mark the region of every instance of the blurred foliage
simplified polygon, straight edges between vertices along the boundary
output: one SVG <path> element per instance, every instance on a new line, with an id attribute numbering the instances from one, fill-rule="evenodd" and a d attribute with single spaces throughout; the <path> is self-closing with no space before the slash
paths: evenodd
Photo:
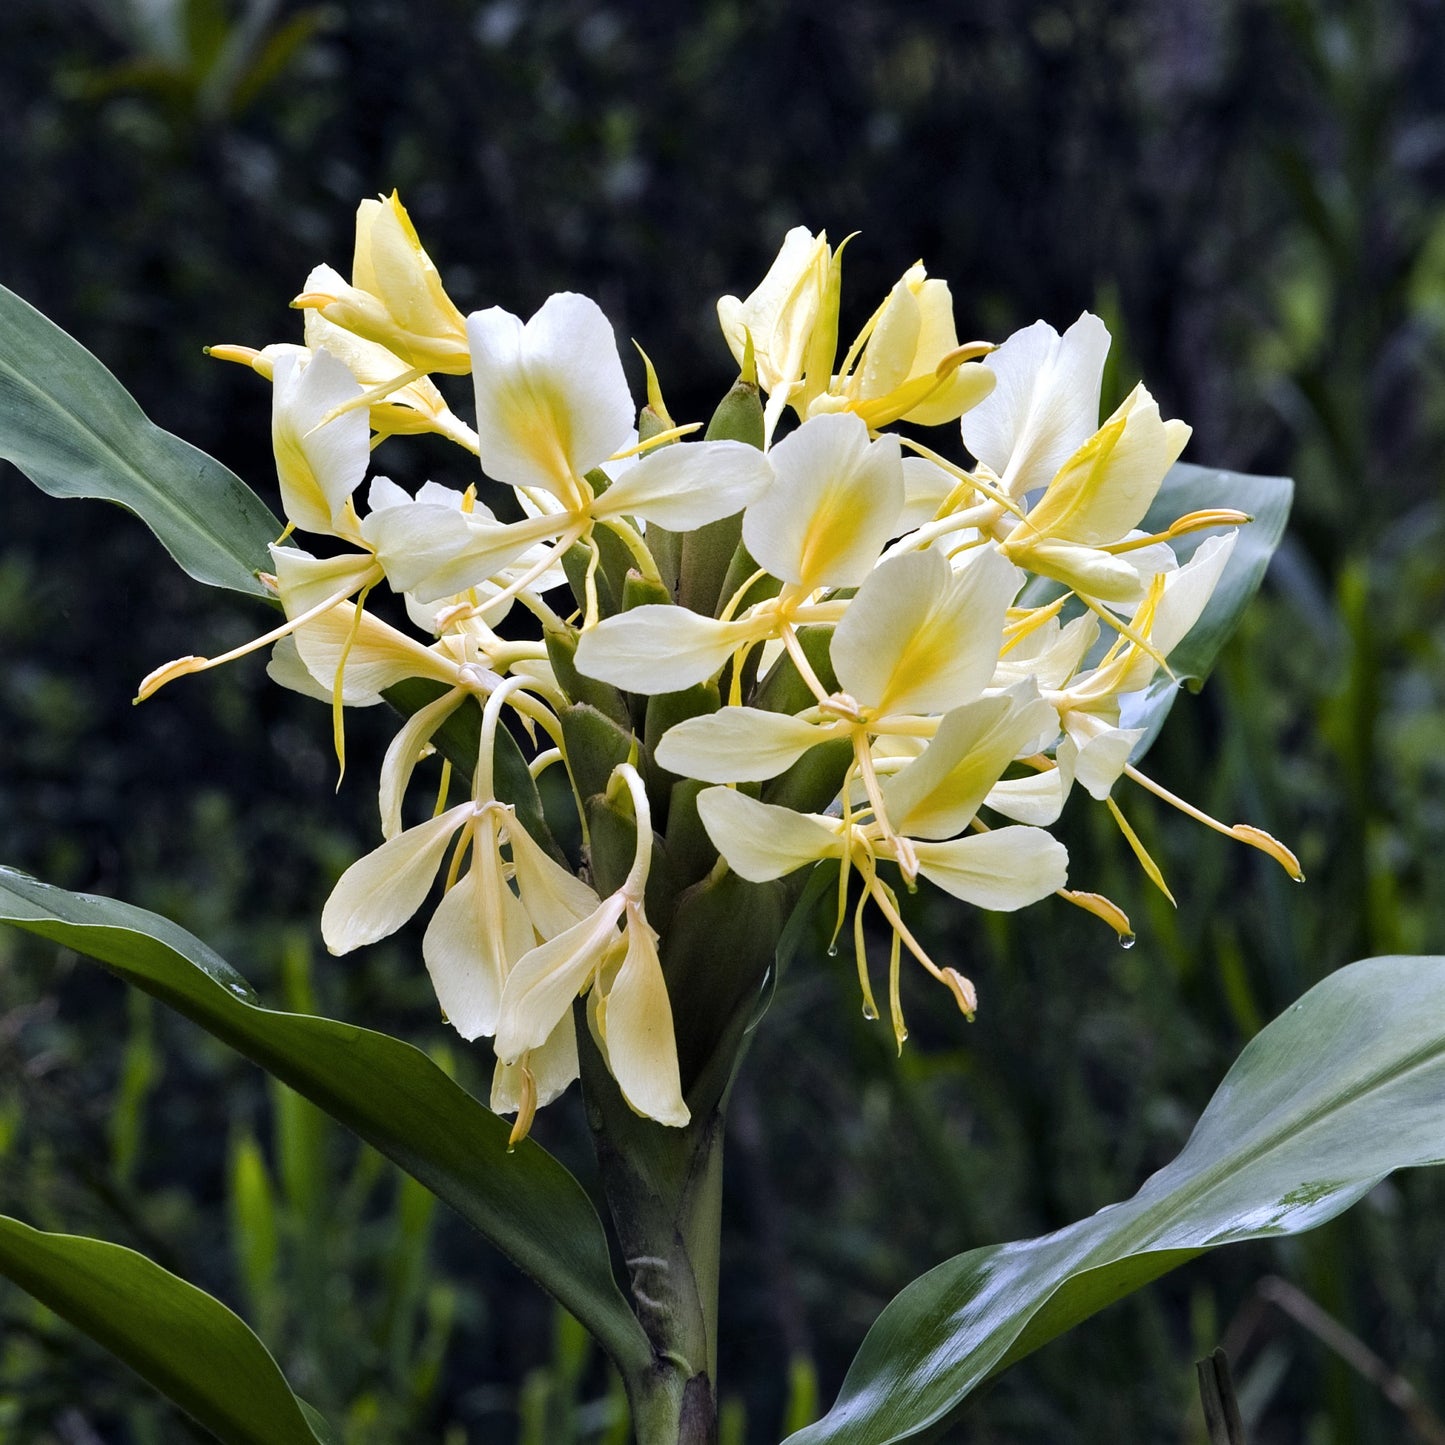
<path id="1" fill-rule="evenodd" d="M 398 186 L 459 305 L 531 310 L 554 288 L 587 291 L 657 361 L 674 415 L 700 417 L 730 377 L 711 302 L 752 287 L 789 224 L 864 232 L 848 253 L 856 319 L 915 256 L 953 283 L 961 334 L 999 336 L 1041 314 L 1061 327 L 1090 305 L 1114 328 L 1113 396 L 1143 374 L 1168 412 L 1195 424 L 1191 459 L 1299 479 L 1293 538 L 1211 686 L 1174 712 L 1150 771 L 1218 816 L 1264 825 L 1298 847 L 1311 882 L 1298 889 L 1262 860 L 1126 791 L 1121 804 L 1176 886 L 1177 913 L 1150 889 L 1097 809 L 1071 817 L 1076 884 L 1115 895 L 1139 925 L 1132 952 L 1061 903 L 1000 921 L 919 898 L 919 926 L 977 979 L 984 1008 L 970 1029 L 917 988 L 903 1057 L 858 1015 L 850 965 L 817 949 L 784 980 L 735 1102 L 724 1265 L 723 1440 L 770 1441 L 828 1401 L 865 1327 L 896 1288 L 950 1252 L 1055 1227 L 1127 1194 L 1177 1147 L 1242 1042 L 1326 971 L 1368 953 L 1445 948 L 1445 131 L 1445 12 L 1428 0 L 982 0 L 970 6 L 822 0 L 436 1 L 9 0 L 0 17 L 0 146 L 8 166 L 0 277 L 96 350 L 155 416 L 272 494 L 263 384 L 201 355 L 206 342 L 292 339 L 300 325 L 284 306 L 319 259 L 346 266 L 356 200 Z M 621 1397 L 579 1331 L 407 1182 L 187 1025 L 132 999 L 91 967 L 0 938 L 0 1209 L 135 1245 L 241 1308 L 300 1386 L 358 1441 L 624 1441 Z M 61 505 L 0 473 L 0 857 L 59 884 L 101 890 L 168 913 L 233 957 L 266 993 L 448 1049 L 411 933 L 344 963 L 310 963 L 320 901 L 377 828 L 364 780 L 389 733 L 384 716 L 352 719 L 353 771 L 337 794 L 324 715 L 243 662 L 128 711 L 136 680 L 158 662 L 246 637 L 256 616 L 176 573 L 139 524 L 97 504 Z M 1298 1327 L 1258 1310 L 1257 1280 L 1284 1273 L 1445 1411 L 1444 1186 L 1424 1176 L 1392 1180 L 1349 1216 L 1302 1242 L 1216 1255 L 1049 1348 L 983 1396 L 958 1441 L 1204 1440 L 1190 1362 L 1227 1337 L 1258 1445 L 1358 1445 L 1405 1436 L 1394 1409 Z M 184 1441 L 187 1427 L 52 1319 L 8 1291 L 0 1301 L 0 1438 L 37 1445 Z M 586 1178 L 581 1121 L 557 1109 L 537 1129 Z M 490 1060 L 452 1046 L 458 1078 L 484 1091 Z"/>

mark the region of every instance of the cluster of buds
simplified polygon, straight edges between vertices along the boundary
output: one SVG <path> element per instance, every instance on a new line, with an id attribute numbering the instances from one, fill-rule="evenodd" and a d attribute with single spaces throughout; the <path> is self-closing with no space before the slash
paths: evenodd
<path id="1" fill-rule="evenodd" d="M 1062 335 L 1040 321 L 997 345 L 958 342 L 948 285 L 911 266 L 838 361 L 842 247 L 796 228 L 753 295 L 718 302 L 722 330 L 742 373 L 707 427 L 673 424 L 646 356 L 647 403 L 638 414 L 610 323 L 591 299 L 558 293 L 526 322 L 498 308 L 459 314 L 396 197 L 361 204 L 351 282 L 321 265 L 293 304 L 305 312 L 304 344 L 213 348 L 273 381 L 272 437 L 288 533 L 273 546 L 271 583 L 287 621 L 240 652 L 272 642 L 271 676 L 332 703 L 340 758 L 343 710 L 414 690 L 380 776 L 381 845 L 343 873 L 321 916 L 326 945 L 341 954 L 398 930 L 443 885 L 422 949 L 444 1015 L 463 1037 L 495 1040 L 494 1108 L 517 1113 L 517 1135 L 579 1072 L 573 1003 L 585 996 L 589 1032 L 630 1107 L 668 1126 L 689 1121 L 677 1042 L 682 1004 L 664 938 L 686 894 L 731 876 L 764 887 L 826 862 L 837 869 L 835 940 L 850 914 L 864 1011 L 877 1017 L 864 920 L 874 910 L 891 937 L 887 1005 L 900 1047 L 906 1033 L 898 983 L 905 952 L 973 1015 L 973 983 L 929 954 L 906 924 L 898 895 L 921 879 L 981 909 L 1015 910 L 1058 893 L 1128 933 L 1128 919 L 1107 898 L 1067 889 L 1067 851 L 1048 831 L 1076 786 L 1110 808 L 1152 877 L 1164 884 L 1110 794 L 1124 776 L 1177 803 L 1130 762 L 1141 735 L 1126 719 L 1208 603 L 1247 515 L 1217 510 L 1187 514 L 1152 535 L 1139 527 L 1190 433 L 1139 386 L 1099 424 L 1107 330 L 1087 313 Z M 414 496 L 380 475 L 356 501 L 381 438 L 432 431 L 472 454 L 460 488 L 427 482 Z M 1294 856 L 1266 834 L 1182 807 L 1206 823 L 1267 851 L 1297 876 Z M 407 805 L 418 763 L 442 757 L 429 815 L 411 822 Z M 962 426 L 960 461 L 888 427 Z M 474 424 L 455 416 L 431 375 L 472 376 Z M 419 639 L 366 607 L 381 582 L 399 597 Z M 182 658 L 146 678 L 140 693 L 229 658 Z M 1203 528 L 1213 532 L 1182 566 L 1169 542 Z M 568 786 L 549 790 L 553 827 L 534 783 L 557 766 Z M 454 762 L 471 775 L 463 802 L 452 801 Z M 292 529 L 322 540 L 309 552 L 289 541 Z M 557 826 L 559 796 L 578 826 Z M 705 966 L 727 967 L 725 943 Z M 573 857 L 556 838 L 581 836 Z"/>

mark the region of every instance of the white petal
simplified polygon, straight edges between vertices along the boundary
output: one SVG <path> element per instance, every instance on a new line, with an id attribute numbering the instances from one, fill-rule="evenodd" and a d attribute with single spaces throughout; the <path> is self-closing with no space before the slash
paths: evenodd
<path id="1" fill-rule="evenodd" d="M 865 705 L 885 714 L 941 714 L 977 696 L 990 680 L 997 662 L 1006 610 L 1022 583 L 1022 574 L 992 548 L 984 548 L 955 571 L 937 551 L 905 553 L 882 562 L 864 582 L 835 631 L 829 652 L 841 686 Z"/>
<path id="2" fill-rule="evenodd" d="M 965 827 L 1012 760 L 1043 733 L 1057 731 L 1057 714 L 1027 683 L 1003 695 L 978 699 L 946 714 L 924 755 L 881 784 L 890 823 L 899 832 L 913 838 L 946 838 Z"/>
<path id="3" fill-rule="evenodd" d="M 750 882 L 763 882 L 778 878 L 820 858 L 841 856 L 840 824 L 813 814 L 801 814 L 784 807 L 762 803 L 732 789 L 719 787 L 704 789 L 697 797 L 697 809 L 711 840 L 734 871 Z"/>
<path id="4" fill-rule="evenodd" d="M 472 1040 L 495 1032 L 503 983 L 511 963 L 525 954 L 535 943 L 535 936 L 524 910 L 502 876 L 492 839 L 480 833 L 477 842 L 491 855 L 479 857 L 442 899 L 424 935 L 423 955 L 441 1010 L 463 1039 Z"/>
<path id="5" fill-rule="evenodd" d="M 1039 826 L 1047 826 L 1058 820 L 1073 782 L 1072 755 L 1070 750 L 1066 763 L 1064 744 L 1061 744 L 1057 765 L 1053 768 L 1018 778 L 999 781 L 987 794 L 985 806 L 1016 822 Z"/>
<path id="6" fill-rule="evenodd" d="M 1103 367 L 1111 340 L 1103 322 L 1086 312 L 1061 337 L 1042 320 L 1013 335 L 982 362 L 996 377 L 995 391 L 963 416 L 962 429 L 964 445 L 1003 480 L 1006 489 L 1016 498 L 1048 483 L 1062 464 L 1097 428 Z"/>
<path id="7" fill-rule="evenodd" d="M 1143 735 L 1143 729 L 1124 729 L 1105 725 L 1095 728 L 1086 725 L 1095 721 L 1087 716 L 1075 713 L 1066 717 L 1065 724 L 1074 745 L 1073 768 L 1077 780 L 1095 799 L 1103 800 L 1121 775 L 1135 745 Z"/>
<path id="8" fill-rule="evenodd" d="M 918 456 L 907 456 L 902 458 L 905 492 L 905 503 L 896 524 L 898 530 L 905 533 L 934 520 L 940 508 L 958 484 L 957 479 L 933 462 Z"/>
<path id="9" fill-rule="evenodd" d="M 630 691 L 651 694 L 679 690 L 704 681 L 719 671 L 735 650 L 755 634 L 745 622 L 721 622 L 669 604 L 648 604 L 606 619 L 581 635 L 574 660 L 579 672 Z"/>
<path id="10" fill-rule="evenodd" d="M 467 694 L 459 688 L 445 693 L 410 716 L 387 749 L 380 772 L 379 805 L 383 838 L 390 839 L 402 832 L 402 807 L 406 789 L 423 748 L 443 721 L 464 702 Z"/>
<path id="11" fill-rule="evenodd" d="M 476 425 L 483 469 L 493 479 L 516 486 L 540 486 L 565 499 L 572 494 L 573 481 L 623 446 L 634 422 L 634 408 L 610 323 L 594 301 L 571 292 L 551 296 L 528 323 L 496 307 L 467 317 L 477 409 Z"/>
<path id="12" fill-rule="evenodd" d="M 592 509 L 595 516 L 636 516 L 673 531 L 689 531 L 741 511 L 762 494 L 773 480 L 773 469 L 764 453 L 742 442 L 706 441 L 659 447 L 628 470 L 598 500 Z"/>
<path id="13" fill-rule="evenodd" d="M 515 964 L 504 985 L 496 1039 L 497 1058 L 513 1064 L 522 1054 L 543 1044 L 610 951 L 622 942 L 616 926 L 625 907 L 620 894 L 607 897 L 589 916 L 562 933 L 531 950 Z"/>
<path id="14" fill-rule="evenodd" d="M 362 395 L 362 389 L 343 362 L 320 350 L 303 366 L 295 355 L 277 358 L 272 417 L 272 441 L 286 516 L 301 530 L 325 534 L 338 534 L 344 503 L 363 479 L 368 465 L 370 433 L 366 408 L 356 407 L 321 425 L 328 413 Z"/>
<path id="15" fill-rule="evenodd" d="M 458 665 L 368 612 L 363 610 L 358 627 L 356 603 L 344 601 L 293 632 L 300 658 L 322 687 L 333 688 L 344 655 L 343 702 L 352 705 L 366 705 L 375 701 L 386 689 L 410 677 L 428 678 L 451 685 L 456 681 Z"/>
<path id="16" fill-rule="evenodd" d="M 691 1115 L 682 1098 L 672 1012 L 652 931 L 641 918 L 631 917 L 627 925 L 627 954 L 599 1010 L 606 1039 L 608 1064 L 627 1102 L 637 1113 L 676 1128 L 687 1124 Z"/>
<path id="17" fill-rule="evenodd" d="M 1096 547 L 1121 540 L 1144 517 L 1167 471 L 1179 457 L 1191 431 L 1183 422 L 1162 420 L 1156 402 L 1141 384 L 1097 433 L 1084 442 L 1065 462 L 1039 502 L 1028 512 L 1027 528 L 1054 540 Z"/>
<path id="18" fill-rule="evenodd" d="M 804 719 L 754 708 L 729 706 L 714 713 L 689 718 L 671 728 L 661 739 L 654 753 L 656 763 L 668 771 L 707 782 L 720 783 L 763 780 L 778 775 L 811 748 L 826 740 L 832 734 Z"/>
<path id="19" fill-rule="evenodd" d="M 451 838 L 473 810 L 470 801 L 401 834 L 352 864 L 342 875 L 323 908 L 321 926 L 323 938 L 332 954 L 343 954 L 393 933 L 415 913 L 428 893 Z"/>
<path id="20" fill-rule="evenodd" d="M 864 580 L 895 530 L 903 504 L 904 488 L 898 437 L 887 434 L 870 443 L 866 424 L 851 412 L 812 417 L 768 453 L 778 479 L 744 514 L 743 539 L 757 562 L 774 576 L 809 589 L 857 585 Z"/>
<path id="21" fill-rule="evenodd" d="M 375 559 L 366 553 L 346 553 L 333 557 L 319 559 L 295 547 L 272 544 L 269 549 L 277 582 L 278 595 L 288 618 L 300 616 L 328 599 L 356 592 L 374 575 Z"/>
<path id="22" fill-rule="evenodd" d="M 559 1096 L 579 1074 L 575 1024 L 569 1012 L 561 1018 L 545 1043 L 527 1054 L 526 1065 L 533 1077 L 536 1107 L 543 1107 Z M 515 1113 L 521 1105 L 523 1088 L 520 1064 L 507 1065 L 497 1061 L 489 1104 L 496 1113 Z"/>
<path id="23" fill-rule="evenodd" d="M 1210 537 L 1201 544 L 1189 561 L 1165 579 L 1163 594 L 1155 610 L 1150 631 L 1150 641 L 1166 657 L 1194 626 L 1214 592 L 1234 549 L 1239 533 L 1232 531 L 1221 536 Z"/>
<path id="24" fill-rule="evenodd" d="M 944 843 L 915 843 L 921 874 L 953 896 L 979 907 L 999 911 L 1012 911 L 1034 903 L 1066 885 L 1068 857 L 1065 847 L 1041 828 L 1009 827 Z"/>
<path id="25" fill-rule="evenodd" d="M 507 822 L 507 836 L 511 846 L 516 880 L 522 903 L 538 934 L 544 940 L 554 937 L 586 918 L 598 907 L 600 900 L 592 888 L 558 863 L 540 847 L 513 814 Z"/>

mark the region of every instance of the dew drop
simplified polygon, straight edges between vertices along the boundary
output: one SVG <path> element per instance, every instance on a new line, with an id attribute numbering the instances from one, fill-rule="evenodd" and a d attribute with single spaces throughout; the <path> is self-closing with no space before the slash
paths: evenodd
<path id="1" fill-rule="evenodd" d="M 865 1000 L 862 1006 L 863 1017 L 867 1020 L 873 1021 L 879 1019 L 879 1014 L 876 1006 Z"/>
<path id="2" fill-rule="evenodd" d="M 1119 936 L 1119 941 L 1121 948 L 1128 950 L 1133 947 L 1137 937 L 1132 933 L 1124 933 Z"/>
<path id="3" fill-rule="evenodd" d="M 828 945 L 826 952 L 829 958 L 836 958 L 839 953 L 839 944 L 835 941 Z"/>

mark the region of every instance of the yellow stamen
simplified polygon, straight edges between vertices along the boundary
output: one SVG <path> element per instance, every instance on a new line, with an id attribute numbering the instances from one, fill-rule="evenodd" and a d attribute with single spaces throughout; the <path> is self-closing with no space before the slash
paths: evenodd
<path id="1" fill-rule="evenodd" d="M 1181 811 L 1215 831 L 1260 850 L 1280 864 L 1294 881 L 1303 882 L 1305 877 L 1295 854 L 1285 845 L 1263 830 L 1248 824 L 1225 825 L 1172 793 L 1142 773 L 1131 764 L 1126 764 L 1125 773 L 1136 782 Z"/>
<path id="2" fill-rule="evenodd" d="M 433 812 L 433 818 L 440 816 L 446 809 L 449 793 L 452 770 L 452 765 L 449 758 L 443 757 L 441 772 L 437 796 Z"/>
<path id="3" fill-rule="evenodd" d="M 213 658 L 191 655 L 177 659 L 154 670 L 143 679 L 133 703 L 139 703 L 176 678 L 222 665 L 277 641 L 351 597 L 359 587 L 370 587 L 382 578 L 381 567 L 376 567 L 356 585 L 331 596 L 294 619 L 252 641 Z"/>
<path id="4" fill-rule="evenodd" d="M 516 1148 L 528 1135 L 534 1119 L 537 1107 L 537 1090 L 534 1076 L 527 1064 L 523 1062 L 518 1064 L 522 1087 L 517 1116 L 510 1134 L 508 1144 L 508 1153 L 513 1152 Z"/>
<path id="5" fill-rule="evenodd" d="M 1204 509 L 1181 516 L 1163 532 L 1101 546 L 1097 549 L 1115 555 L 1161 542 L 1166 542 L 1191 532 L 1216 527 L 1247 525 L 1255 519 L 1250 515 L 1234 509 Z"/>
<path id="6" fill-rule="evenodd" d="M 696 422 L 685 424 L 675 425 L 612 455 L 609 461 L 620 461 L 649 451 L 655 448 L 696 432 L 702 429 L 703 423 Z"/>
<path id="7" fill-rule="evenodd" d="M 968 472 L 912 438 L 900 436 L 900 442 L 914 452 L 930 461 L 952 476 L 1022 520 L 1026 516 L 1023 507 L 1002 491 L 973 473 Z M 950 520 L 943 517 L 940 522 Z M 932 524 L 935 528 L 939 523 Z"/>
<path id="8" fill-rule="evenodd" d="M 354 614 L 351 625 L 339 656 L 333 683 L 333 741 L 339 767 L 337 787 L 338 792 L 345 771 L 344 720 L 344 670 L 351 651 L 359 634 L 364 613 L 364 605 L 371 588 L 369 584 L 361 590 L 356 597 Z"/>
<path id="9" fill-rule="evenodd" d="M 1126 819 L 1112 796 L 1105 799 L 1110 812 L 1148 877 L 1172 904 L 1177 907 L 1176 900 L 1168 887 L 1158 866 Z"/>

